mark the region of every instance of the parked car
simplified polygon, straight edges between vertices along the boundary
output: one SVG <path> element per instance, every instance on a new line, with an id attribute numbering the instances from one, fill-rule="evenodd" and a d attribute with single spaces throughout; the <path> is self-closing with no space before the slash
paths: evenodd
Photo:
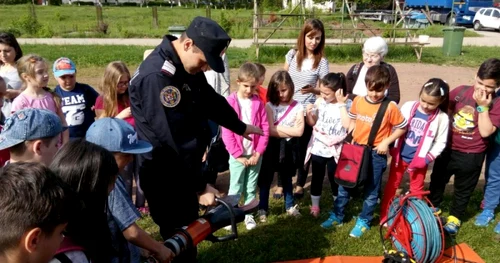
<path id="1" fill-rule="evenodd" d="M 494 7 L 491 7 L 487 8 L 481 8 L 475 15 L 473 20 L 474 30 L 480 30 L 484 28 L 488 28 L 498 30 L 500 30 L 500 8 Z"/>

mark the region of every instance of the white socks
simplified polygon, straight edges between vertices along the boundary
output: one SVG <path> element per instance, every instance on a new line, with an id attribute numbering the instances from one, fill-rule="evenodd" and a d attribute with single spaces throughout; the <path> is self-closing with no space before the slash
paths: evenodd
<path id="1" fill-rule="evenodd" d="M 315 196 L 311 195 L 312 206 L 315 207 L 313 206 L 319 207 L 320 197 L 321 196 Z"/>

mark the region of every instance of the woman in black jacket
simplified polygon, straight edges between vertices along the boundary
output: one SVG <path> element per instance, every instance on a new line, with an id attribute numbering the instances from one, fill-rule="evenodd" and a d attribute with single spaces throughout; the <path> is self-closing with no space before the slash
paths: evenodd
<path id="1" fill-rule="evenodd" d="M 389 69 L 390 75 L 390 85 L 385 96 L 398 104 L 400 100 L 400 92 L 398 76 L 394 67 L 382 61 L 388 52 L 388 47 L 386 41 L 380 37 L 371 37 L 364 42 L 363 49 L 363 61 L 352 66 L 348 72 L 346 77 L 347 83 L 347 93 L 349 94 L 349 98 L 352 99 L 356 96 L 364 96 L 367 94 L 367 90 L 365 82 L 365 76 L 369 67 L 376 65 L 384 65 Z"/>

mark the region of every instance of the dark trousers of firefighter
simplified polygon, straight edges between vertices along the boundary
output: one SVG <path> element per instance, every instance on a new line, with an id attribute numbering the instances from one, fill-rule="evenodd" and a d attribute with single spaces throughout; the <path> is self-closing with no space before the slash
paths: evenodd
<path id="1" fill-rule="evenodd" d="M 199 207 L 197 194 L 194 188 L 192 175 L 196 170 L 201 171 L 201 164 L 192 166 L 184 165 L 185 161 L 182 157 L 175 154 L 167 153 L 154 149 L 152 160 L 145 160 L 142 155 L 137 157 L 141 158 L 140 177 L 140 182 L 149 206 L 151 215 L 154 221 L 160 228 L 160 233 L 164 240 L 166 240 L 174 235 L 177 229 L 188 225 L 199 217 L 198 213 Z M 182 262 L 196 262 L 197 255 L 196 248 L 185 251 L 173 261 L 177 263 Z"/>

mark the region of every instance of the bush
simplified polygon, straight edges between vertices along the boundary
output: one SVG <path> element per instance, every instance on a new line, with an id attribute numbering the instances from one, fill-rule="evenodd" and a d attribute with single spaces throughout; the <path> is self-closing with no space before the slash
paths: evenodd
<path id="1" fill-rule="evenodd" d="M 35 36 L 40 29 L 41 25 L 35 17 L 28 15 L 22 15 L 18 20 L 14 21 L 13 22 L 13 26 L 24 34 Z"/>
<path id="2" fill-rule="evenodd" d="M 1 28 L 0 27 L 0 32 L 5 32 L 13 34 L 16 38 L 19 38 L 22 34 L 20 30 L 16 28 L 10 27 L 5 29 Z"/>
<path id="3" fill-rule="evenodd" d="M 225 31 L 229 33 L 231 29 L 232 24 L 230 20 L 226 17 L 226 12 L 221 12 L 220 15 L 219 24 Z"/>

